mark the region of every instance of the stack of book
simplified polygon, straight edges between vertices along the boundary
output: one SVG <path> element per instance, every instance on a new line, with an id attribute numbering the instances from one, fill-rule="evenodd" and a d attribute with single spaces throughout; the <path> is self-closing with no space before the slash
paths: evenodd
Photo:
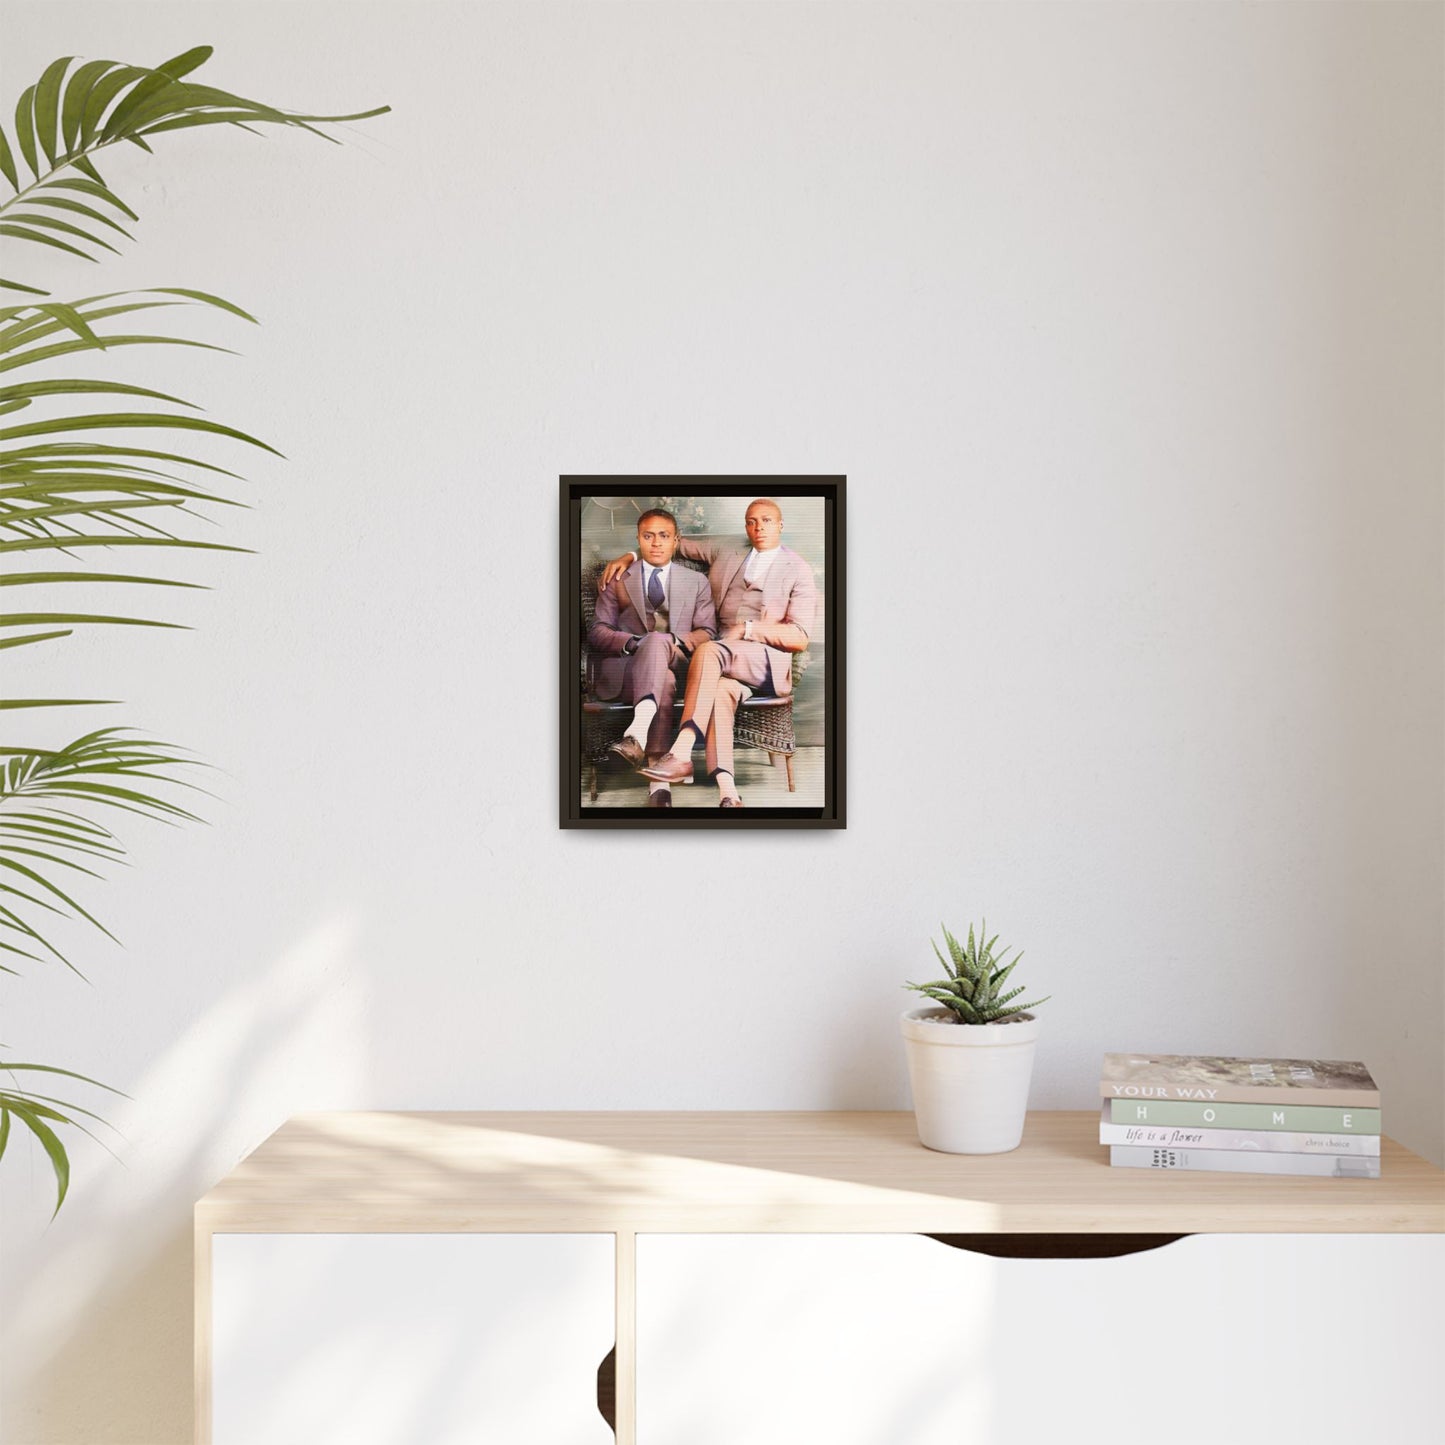
<path id="1" fill-rule="evenodd" d="M 1123 1167 L 1307 1175 L 1348 1178 L 1379 1178 L 1381 1114 L 1378 1089 L 1364 1063 L 1339 1061 L 1249 1059 L 1202 1056 L 1107 1054 L 1102 1065 L 1100 1143 L 1110 1146 L 1110 1164 Z"/>

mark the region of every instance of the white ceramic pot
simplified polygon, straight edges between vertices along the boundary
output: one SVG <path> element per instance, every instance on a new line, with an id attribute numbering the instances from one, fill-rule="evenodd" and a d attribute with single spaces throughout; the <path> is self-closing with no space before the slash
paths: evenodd
<path id="1" fill-rule="evenodd" d="M 944 1152 L 970 1154 L 1005 1152 L 1017 1147 L 1022 1137 L 1039 1023 L 1033 1015 L 1021 1015 L 1011 1022 L 980 1025 L 958 1025 L 949 1011 L 941 1007 L 910 1010 L 902 1015 L 901 1025 L 906 1047 L 918 1134 L 924 1146 Z"/>

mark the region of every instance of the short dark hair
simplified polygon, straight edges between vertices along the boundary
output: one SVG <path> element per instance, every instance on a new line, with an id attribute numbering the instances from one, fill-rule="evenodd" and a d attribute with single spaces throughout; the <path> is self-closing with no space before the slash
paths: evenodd
<path id="1" fill-rule="evenodd" d="M 678 534 L 679 530 L 676 518 L 671 512 L 661 508 L 654 508 L 641 513 L 637 524 L 639 531 L 644 523 L 651 518 L 663 518 L 671 523 L 674 533 Z"/>

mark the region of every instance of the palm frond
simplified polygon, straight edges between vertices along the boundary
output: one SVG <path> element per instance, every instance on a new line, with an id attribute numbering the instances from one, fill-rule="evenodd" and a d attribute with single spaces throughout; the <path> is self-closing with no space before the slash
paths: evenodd
<path id="1" fill-rule="evenodd" d="M 0 125 L 0 175 L 14 193 L 0 203 L 0 236 L 92 262 L 131 236 L 118 218 L 137 220 L 136 213 L 105 183 L 94 159 L 104 149 L 124 141 L 150 152 L 149 137 L 198 126 L 224 125 L 250 131 L 266 125 L 299 129 L 333 142 L 322 126 L 370 118 L 387 112 L 387 106 L 350 114 L 320 115 L 291 112 L 186 78 L 212 56 L 212 47 L 200 45 L 153 68 L 105 60 L 76 61 L 76 57 L 57 58 L 21 96 L 14 115 L 14 147 Z M 30 294 L 47 294 L 27 281 L 3 281 L 0 286 Z"/>
<path id="2" fill-rule="evenodd" d="M 53 870 L 39 867 L 45 862 L 100 879 L 101 874 L 80 859 L 106 863 L 123 863 L 124 850 L 111 831 L 73 812 L 71 804 L 131 813 L 165 822 L 198 821 L 197 816 L 174 799 L 178 788 L 205 792 L 181 773 L 198 765 L 175 746 L 132 734 L 124 728 L 94 730 L 56 750 L 13 752 L 0 764 L 0 881 L 0 889 L 13 897 L 2 925 L 17 931 L 74 970 L 74 966 L 47 934 L 35 911 L 86 922 L 113 938 L 100 920 L 53 880 Z"/>
<path id="3" fill-rule="evenodd" d="M 82 362 L 91 353 L 160 346 L 228 352 L 211 341 L 153 329 L 150 323 L 179 308 L 215 309 L 251 323 L 255 319 L 231 301 L 189 287 L 103 293 L 64 303 L 27 278 L 0 281 L 25 299 L 0 311 L 0 417 L 17 418 L 0 429 L 0 554 L 61 553 L 67 565 L 0 571 L 0 587 L 78 585 L 195 589 L 203 586 L 141 567 L 131 573 L 89 569 L 90 558 L 111 559 L 115 547 L 143 557 L 172 555 L 174 549 L 240 551 L 195 537 L 190 528 L 214 507 L 243 505 L 227 492 L 240 475 L 196 452 L 196 443 L 242 445 L 281 455 L 247 431 L 206 418 L 186 399 L 127 382 L 94 379 Z M 383 114 L 389 107 L 335 117 L 288 112 L 187 79 L 213 52 L 201 45 L 153 68 L 64 56 L 50 64 L 16 104 L 12 139 L 0 123 L 0 177 L 13 193 L 0 200 L 0 237 L 40 259 L 72 258 L 95 262 L 130 240 L 138 215 L 103 178 L 95 157 L 123 140 L 149 153 L 151 137 L 202 125 L 299 128 L 333 141 L 321 126 Z M 177 789 L 200 789 L 183 774 L 196 763 L 173 746 L 110 727 L 88 733 L 58 749 L 0 745 L 0 954 L 0 973 L 15 974 L 20 963 L 72 963 L 50 937 L 56 920 L 107 929 L 72 892 L 71 876 L 93 881 L 126 858 L 120 838 L 92 815 L 134 815 L 171 824 L 198 820 L 177 798 Z M 0 1159 L 18 1121 L 45 1152 L 57 1180 L 57 1213 L 69 1188 L 70 1164 L 61 1131 L 100 1119 L 95 1112 L 18 1084 L 0 1090 Z M 87 607 L 83 610 L 18 610 L 0 613 L 0 650 L 14 651 L 62 641 L 87 626 L 179 627 L 182 623 Z M 38 699 L 5 696 L 0 711 L 87 705 L 94 699 Z M 44 1065 L 0 1062 L 0 1073 L 37 1072 L 94 1085 L 82 1075 Z M 39 378 L 35 368 L 77 357 L 80 376 Z M 95 398 L 126 397 L 125 409 L 107 410 Z M 132 431 L 165 437 L 129 440 Z"/>
<path id="4" fill-rule="evenodd" d="M 18 1120 L 40 1144 L 49 1162 L 56 1182 L 57 1196 L 54 1214 L 58 1213 L 68 1191 L 71 1171 L 68 1152 L 55 1126 L 74 1128 L 105 1145 L 82 1120 L 86 1119 L 110 1127 L 98 1113 L 63 1099 L 21 1087 L 15 1075 L 34 1073 L 77 1081 L 125 1098 L 120 1091 L 73 1071 L 32 1062 L 0 1061 L 0 1075 L 9 1075 L 15 1082 L 9 1087 L 0 1086 L 0 1160 L 12 1141 L 12 1120 Z"/>
<path id="5" fill-rule="evenodd" d="M 75 564 L 108 563 L 120 548 L 159 558 L 168 550 L 239 552 L 247 550 L 193 535 L 206 507 L 243 505 L 213 486 L 196 485 L 197 475 L 237 478 L 237 474 L 195 453 L 189 438 L 238 444 L 277 454 L 267 443 L 238 428 L 195 414 L 199 409 L 183 397 L 126 382 L 80 377 L 31 376 L 37 365 L 59 353 L 106 351 L 117 339 L 114 333 L 135 312 L 159 307 L 218 312 L 251 321 L 245 310 L 222 298 L 195 289 L 171 288 L 133 293 L 102 293 L 71 302 L 51 301 L 0 308 L 0 365 L 12 368 L 0 390 L 0 413 L 26 412 L 15 425 L 0 426 L 0 556 L 59 553 Z M 65 642 L 78 627 L 114 625 L 179 626 L 162 620 L 124 616 L 105 609 L 88 608 L 0 618 L 0 650 Z M 87 573 L 21 569 L 5 572 L 0 585 L 37 585 L 80 580 Z M 189 587 L 164 574 L 95 572 L 96 583 Z M 96 397 L 116 396 L 155 404 L 155 410 L 94 411 L 87 402 Z M 128 431 L 185 439 L 186 450 L 173 451 L 128 441 Z M 9 707 L 76 705 L 87 700 L 14 697 Z M 29 625 L 39 616 L 44 628 L 6 636 L 9 626 Z M 125 336 L 118 339 L 170 344 L 179 338 Z M 42 407 L 61 414 L 30 418 Z"/>

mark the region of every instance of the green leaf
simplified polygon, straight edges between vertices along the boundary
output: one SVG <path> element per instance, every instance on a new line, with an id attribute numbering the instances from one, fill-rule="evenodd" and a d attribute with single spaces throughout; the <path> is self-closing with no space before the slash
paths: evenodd
<path id="1" fill-rule="evenodd" d="M 0 288 L 41 296 L 50 294 L 42 289 L 6 279 L 0 277 Z"/>
<path id="2" fill-rule="evenodd" d="M 19 863 L 8 857 L 0 855 L 0 869 L 7 869 L 17 873 L 26 878 L 66 904 L 73 912 L 93 925 L 113 941 L 119 942 L 104 926 L 72 898 L 56 885 L 26 865 Z"/>
<path id="3" fill-rule="evenodd" d="M 116 413 L 63 418 L 0 429 L 0 440 L 17 440 L 22 438 L 83 430 L 131 428 L 139 427 L 190 430 L 227 437 L 259 448 L 281 458 L 281 453 L 267 444 L 238 430 L 201 418 L 162 413 Z"/>
<path id="4" fill-rule="evenodd" d="M 7 217 L 9 223 L 27 226 L 36 226 L 74 236 L 98 246 L 114 254 L 119 254 L 117 248 L 108 242 L 73 224 L 42 213 L 30 212 L 14 212 Z"/>
<path id="5" fill-rule="evenodd" d="M 35 91 L 34 113 L 37 136 L 51 168 L 55 167 L 63 148 L 60 137 L 59 118 L 59 102 L 62 80 L 74 56 L 54 60 L 43 73 Z"/>
<path id="6" fill-rule="evenodd" d="M 0 235 L 8 235 L 16 239 L 22 239 L 49 246 L 93 262 L 96 258 L 81 250 L 54 237 L 7 222 L 0 222 Z"/>
<path id="7" fill-rule="evenodd" d="M 91 624 L 128 625 L 180 630 L 191 630 L 187 624 L 113 615 L 35 612 L 25 613 L 0 614 L 0 628 L 15 626 L 47 624 L 60 624 L 68 626 Z"/>
<path id="8" fill-rule="evenodd" d="M 13 152 L 3 128 L 0 126 L 0 172 L 17 193 L 20 189 L 19 175 L 17 171 Z"/>
<path id="9" fill-rule="evenodd" d="M 27 204 L 48 207 L 65 211 L 92 219 L 130 239 L 134 239 L 130 232 L 114 220 L 95 208 L 67 197 L 39 193 L 28 196 Z"/>
<path id="10" fill-rule="evenodd" d="M 77 155 L 73 163 L 81 172 L 99 186 L 104 187 L 105 185 L 103 178 L 90 158 L 84 155 Z"/>
<path id="11" fill-rule="evenodd" d="M 0 373 L 85 350 L 96 349 L 89 342 L 69 341 L 35 349 L 22 354 L 0 359 Z M 234 355 L 230 349 L 213 344 L 180 338 L 146 335 L 106 336 L 101 349 L 105 350 L 132 345 L 180 346 Z"/>
<path id="12" fill-rule="evenodd" d="M 85 379 L 34 381 L 0 388 L 0 402 L 21 398 L 33 399 L 46 396 L 80 394 L 120 394 L 142 397 L 179 405 L 194 406 L 185 400 L 163 392 L 124 383 Z"/>
<path id="13" fill-rule="evenodd" d="M 179 305 L 187 301 L 223 309 L 250 321 L 255 319 L 233 304 L 221 298 L 189 288 L 157 288 L 152 290 L 112 293 L 84 298 L 74 303 L 73 309 L 84 314 L 88 321 L 95 322 L 118 315 Z M 43 306 L 27 303 L 20 306 L 0 308 L 0 351 L 12 351 L 19 345 L 30 344 L 51 334 L 57 329 Z M 179 296 L 183 301 L 144 299 L 151 296 L 168 297 Z M 117 305 L 101 306 L 106 301 L 119 301 Z"/>
<path id="14" fill-rule="evenodd" d="M 68 1191 L 70 1175 L 69 1159 L 65 1147 L 53 1130 L 35 1113 L 35 1106 L 25 1106 L 13 1100 L 7 1104 L 7 1109 L 21 1119 L 41 1143 L 50 1160 L 57 1183 L 57 1199 L 54 1214 L 58 1214 Z"/>
<path id="15" fill-rule="evenodd" d="M 81 65 L 71 76 L 66 86 L 61 109 L 62 137 L 66 153 L 74 152 L 79 139 L 81 121 L 85 102 L 95 82 L 117 63 L 107 60 L 94 60 Z"/>
<path id="16" fill-rule="evenodd" d="M 76 548 L 141 546 L 152 547 L 173 547 L 234 553 L 247 553 L 247 549 L 228 544 L 204 542 L 185 538 L 120 535 L 91 536 L 67 534 L 59 537 L 28 538 L 0 540 L 0 554 L 44 550 L 70 550 Z"/>
<path id="17" fill-rule="evenodd" d="M 0 698 L 0 711 L 32 709 L 64 706 L 113 705 L 118 700 L 110 699 L 29 699 Z"/>
<path id="18" fill-rule="evenodd" d="M 231 125 L 258 134 L 247 121 L 255 122 L 259 119 L 253 109 L 232 109 L 228 110 L 214 110 L 180 115 L 157 121 L 140 121 L 144 128 L 139 134 L 147 136 L 190 128 L 215 125 Z M 333 138 L 322 136 L 329 141 Z"/>
<path id="19" fill-rule="evenodd" d="M 22 95 L 16 107 L 15 118 L 16 137 L 20 150 L 33 174 L 38 178 L 40 174 L 35 139 L 33 119 L 33 101 L 36 87 L 30 86 Z"/>
<path id="20" fill-rule="evenodd" d="M 245 98 L 219 88 L 193 82 L 177 82 L 168 89 L 148 95 L 144 104 L 129 112 L 125 118 L 137 130 L 154 122 L 174 116 L 197 114 L 205 109 L 225 109 L 238 111 L 257 124 L 267 123 L 313 129 L 301 119 L 271 106 Z"/>
<path id="21" fill-rule="evenodd" d="M 36 858 L 82 872 L 93 878 L 99 878 L 101 875 L 82 865 L 59 855 L 43 850 L 11 842 L 4 845 L 3 851 L 8 854 Z"/>
<path id="22" fill-rule="evenodd" d="M 96 81 L 85 101 L 80 126 L 80 142 L 83 149 L 90 148 L 106 109 L 121 91 L 151 74 L 146 68 L 122 65 Z M 87 167 L 81 166 L 97 182 L 101 179 Z"/>
<path id="23" fill-rule="evenodd" d="M 23 635 L 19 637 L 0 639 L 0 650 L 11 649 L 56 639 L 64 638 L 73 635 L 72 630 L 53 631 Z"/>
<path id="24" fill-rule="evenodd" d="M 201 45 L 188 50 L 157 66 L 156 70 L 176 79 L 180 78 L 196 69 L 213 55 L 213 46 Z"/>
<path id="25" fill-rule="evenodd" d="M 0 587 L 23 585 L 46 585 L 77 582 L 90 583 L 120 583 L 175 587 L 193 590 L 210 590 L 205 585 L 151 577 L 89 572 L 73 573 L 43 572 L 45 573 L 0 574 Z"/>
<path id="26" fill-rule="evenodd" d="M 930 940 L 931 945 L 940 962 L 944 968 L 946 974 L 951 978 L 956 976 L 956 970 L 950 960 L 946 958 L 938 948 L 937 943 Z"/>
<path id="27" fill-rule="evenodd" d="M 4 498 L 17 502 L 46 501 L 53 497 L 82 496 L 88 493 L 118 494 L 152 499 L 185 511 L 190 501 L 230 508 L 250 509 L 246 503 L 196 488 L 173 484 L 155 470 L 87 459 L 83 463 L 30 461 L 16 463 L 10 468 L 17 480 L 5 487 Z"/>
<path id="28" fill-rule="evenodd" d="M 68 177 L 54 180 L 47 183 L 49 188 L 62 188 L 89 195 L 116 208 L 133 221 L 139 221 L 138 215 L 132 210 L 117 196 L 105 186 L 91 180 Z"/>
<path id="29" fill-rule="evenodd" d="M 186 88 L 184 84 L 159 71 L 148 71 L 124 99 L 118 103 L 101 131 L 101 143 L 109 143 L 122 138 L 133 138 L 129 133 L 133 118 L 152 100 L 162 95 L 169 96 Z"/>
<path id="30" fill-rule="evenodd" d="M 18 839 L 22 841 L 41 841 L 105 861 L 124 863 L 124 850 L 117 844 L 86 838 L 62 827 L 20 822 L 14 814 L 0 821 L 0 838 Z"/>
<path id="31" fill-rule="evenodd" d="M 0 1090 L 0 1107 L 6 1107 L 5 1101 L 12 1098 L 17 1098 L 24 1102 L 34 1102 L 65 1110 L 71 1115 L 79 1115 L 104 1125 L 108 1128 L 115 1128 L 98 1114 L 66 1100 L 23 1089 Z M 75 1118 L 69 1118 L 64 1121 L 75 1127 L 85 1129 Z M 83 1130 L 93 1138 L 97 1137 L 87 1129 Z M 5 1067 L 0 1064 L 0 1072 Z"/>
<path id="32" fill-rule="evenodd" d="M 941 925 L 945 940 L 954 965 L 953 973 L 960 974 L 966 973 L 967 956 L 947 927 Z"/>
<path id="33" fill-rule="evenodd" d="M 219 296 L 191 288 L 161 287 L 150 288 L 146 294 L 171 295 L 186 298 L 227 312 L 254 324 L 258 324 L 255 317 L 235 304 Z"/>
<path id="34" fill-rule="evenodd" d="M 62 326 L 99 349 L 104 349 L 105 343 L 94 331 L 87 320 L 78 309 L 60 302 L 51 302 L 34 308 L 41 314 L 49 317 Z"/>

